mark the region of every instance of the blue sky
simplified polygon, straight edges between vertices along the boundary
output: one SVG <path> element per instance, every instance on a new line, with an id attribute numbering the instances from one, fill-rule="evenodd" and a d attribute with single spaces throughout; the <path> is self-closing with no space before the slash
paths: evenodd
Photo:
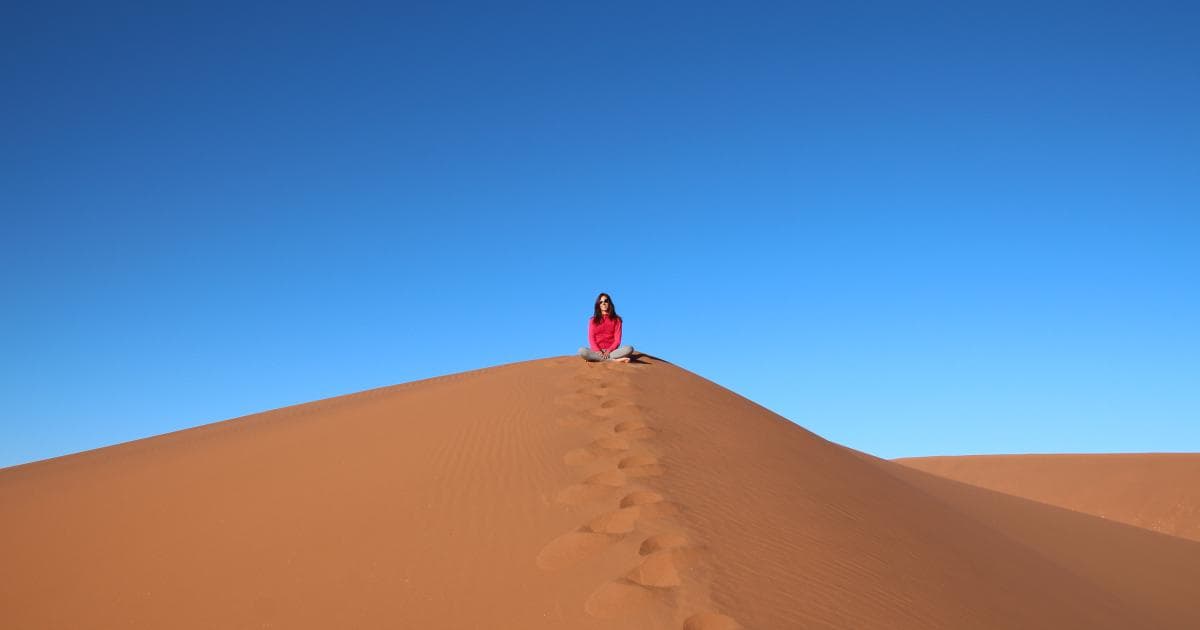
<path id="1" fill-rule="evenodd" d="M 580 5 L 406 4 L 63 4 L 5 10 L 1 25 L 0 262 L 4 286 L 0 328 L 0 466 L 17 464 L 368 388 L 520 360 L 572 353 L 581 343 L 595 292 L 610 291 L 626 321 L 626 340 L 736 391 L 834 441 L 884 457 L 1003 452 L 1200 451 L 1200 45 L 1200 11 L 1191 3 L 833 3 L 688 3 Z"/>

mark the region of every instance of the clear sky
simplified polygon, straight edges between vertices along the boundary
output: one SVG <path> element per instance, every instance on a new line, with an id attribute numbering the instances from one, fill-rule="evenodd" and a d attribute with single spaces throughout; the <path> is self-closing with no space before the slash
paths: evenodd
<path id="1" fill-rule="evenodd" d="M 1200 451 L 1200 10 L 1194 2 L 1003 2 L 407 4 L 29 3 L 4 8 L 0 24 L 0 466 L 17 464 L 345 393 L 508 362 L 573 353 L 583 342 L 595 293 L 610 291 L 625 321 L 626 341 L 719 383 L 834 441 L 884 457 L 1005 452 Z"/>

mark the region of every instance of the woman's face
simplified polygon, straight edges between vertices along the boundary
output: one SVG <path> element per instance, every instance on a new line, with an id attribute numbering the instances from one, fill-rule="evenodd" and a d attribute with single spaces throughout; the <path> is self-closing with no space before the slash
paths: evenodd
<path id="1" fill-rule="evenodd" d="M 610 298 L 606 295 L 602 295 L 599 299 L 599 306 L 602 314 L 608 313 L 610 308 Z"/>

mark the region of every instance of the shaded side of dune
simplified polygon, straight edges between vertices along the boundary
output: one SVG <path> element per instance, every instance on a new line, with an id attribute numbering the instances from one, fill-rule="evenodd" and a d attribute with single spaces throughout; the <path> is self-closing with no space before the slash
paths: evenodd
<path id="1" fill-rule="evenodd" d="M 1200 627 L 1200 608 L 1195 603 L 1200 595 L 1200 543 L 952 480 L 893 462 L 876 460 L 882 469 L 1029 549 L 1110 594 L 1113 599 L 1142 619 L 1141 627 L 1190 629 Z"/>
<path id="2" fill-rule="evenodd" d="M 745 399 L 689 373 L 667 369 L 648 372 L 640 378 L 647 414 L 665 429 L 657 445 L 671 476 L 662 480 L 662 492 L 685 506 L 689 530 L 711 552 L 714 569 L 713 597 L 749 627 L 774 628 L 817 627 L 864 628 L 998 628 L 1131 627 L 1140 623 L 1140 614 L 1114 602 L 1107 592 L 1051 559 L 868 462 L 860 454 L 828 442 Z"/>

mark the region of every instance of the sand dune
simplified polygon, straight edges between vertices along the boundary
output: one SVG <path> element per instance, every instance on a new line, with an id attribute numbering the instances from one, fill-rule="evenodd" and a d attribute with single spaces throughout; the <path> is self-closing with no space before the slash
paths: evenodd
<path id="1" fill-rule="evenodd" d="M 835 445 L 694 374 L 651 358 L 640 364 L 586 364 L 570 357 L 502 366 L 325 400 L 0 471 L 0 626 L 7 628 L 683 628 L 689 630 L 746 628 L 1200 628 L 1200 615 L 1189 602 L 1200 599 L 1200 543 L 944 479 Z"/>
<path id="2" fill-rule="evenodd" d="M 1137 628 L 1200 628 L 1200 608 L 1196 604 L 1200 578 L 1199 543 L 1174 537 L 1021 498 L 968 485 L 888 462 L 882 462 L 891 472 L 1026 546 L 1109 593 L 1127 608 L 1138 611 L 1142 619 Z"/>
<path id="3" fill-rule="evenodd" d="M 1149 454 L 1019 455 L 911 458 L 895 460 L 907 466 L 973 485 L 1089 514 L 1171 535 L 1200 541 L 1200 454 L 1155 453 Z"/>

